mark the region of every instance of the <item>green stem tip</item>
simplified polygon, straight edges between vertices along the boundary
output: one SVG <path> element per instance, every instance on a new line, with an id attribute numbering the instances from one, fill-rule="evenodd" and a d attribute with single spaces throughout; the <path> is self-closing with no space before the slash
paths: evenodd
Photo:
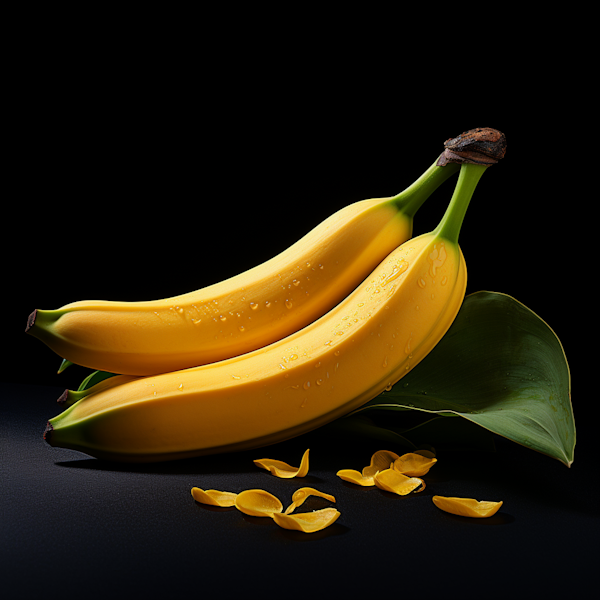
<path id="1" fill-rule="evenodd" d="M 459 165 L 455 163 L 449 163 L 444 166 L 439 166 L 436 162 L 429 167 L 417 180 L 399 194 L 391 198 L 391 202 L 395 205 L 397 209 L 412 219 L 418 210 L 422 205 L 437 188 L 454 174 L 459 171 Z"/>
<path id="2" fill-rule="evenodd" d="M 442 237 L 451 242 L 457 244 L 462 224 L 468 207 L 473 194 L 481 177 L 488 167 L 488 165 L 464 163 L 460 166 L 459 177 L 452 197 L 447 209 L 442 219 L 434 231 L 438 236 Z"/>

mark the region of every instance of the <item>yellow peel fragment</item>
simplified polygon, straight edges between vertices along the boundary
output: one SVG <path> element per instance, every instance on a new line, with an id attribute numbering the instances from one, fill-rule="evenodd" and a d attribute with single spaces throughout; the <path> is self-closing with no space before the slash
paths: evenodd
<path id="1" fill-rule="evenodd" d="M 479 501 L 469 498 L 453 497 L 433 496 L 432 500 L 437 507 L 446 512 L 461 516 L 477 518 L 484 518 L 493 516 L 503 504 L 502 500 L 498 502 L 486 501 Z"/>
<path id="2" fill-rule="evenodd" d="M 393 469 L 409 477 L 417 477 L 425 475 L 438 460 L 435 458 L 429 458 L 417 453 L 407 453 L 397 459 L 393 462 Z"/>
<path id="3" fill-rule="evenodd" d="M 337 472 L 337 476 L 344 480 L 357 485 L 364 486 L 362 487 L 374 486 L 375 484 L 374 478 L 372 476 L 366 477 L 358 471 L 350 469 L 344 469 Z"/>
<path id="4" fill-rule="evenodd" d="M 374 477 L 375 483 L 380 489 L 404 496 L 414 491 L 419 492 L 425 488 L 425 481 L 416 477 L 409 477 L 399 472 L 392 468 L 378 472 Z"/>
<path id="5" fill-rule="evenodd" d="M 197 487 L 193 487 L 191 493 L 195 501 L 205 504 L 222 507 L 232 507 L 235 505 L 235 501 L 237 494 L 230 492 L 226 492 L 215 490 L 203 490 Z"/>
<path id="6" fill-rule="evenodd" d="M 260 489 L 251 489 L 243 491 L 236 496 L 235 503 L 235 507 L 242 512 L 251 516 L 266 517 L 270 517 L 275 513 L 279 513 L 283 511 L 283 506 L 279 499 L 270 493 Z"/>
<path id="7" fill-rule="evenodd" d="M 310 496 L 316 496 L 324 498 L 332 502 L 336 501 L 334 496 L 321 492 L 313 488 L 308 487 L 304 487 L 297 490 L 292 496 L 292 504 L 286 509 L 284 514 L 289 514 L 299 506 Z"/>
<path id="8" fill-rule="evenodd" d="M 272 518 L 280 527 L 291 530 L 297 530 L 307 533 L 311 533 L 322 530 L 336 521 L 341 513 L 337 510 L 333 508 L 326 508 L 319 510 L 306 513 L 292 514 L 272 513 Z"/>
<path id="9" fill-rule="evenodd" d="M 392 451 L 381 450 L 374 453 L 371 458 L 370 465 L 367 467 L 363 468 L 362 475 L 365 477 L 374 477 L 376 473 L 390 468 L 394 461 L 401 457 Z"/>
<path id="10" fill-rule="evenodd" d="M 307 449 L 302 457 L 300 467 L 296 468 L 282 461 L 271 459 L 264 459 L 254 460 L 255 465 L 270 471 L 274 475 L 280 478 L 304 477 L 308 474 L 309 466 L 309 449 Z"/>

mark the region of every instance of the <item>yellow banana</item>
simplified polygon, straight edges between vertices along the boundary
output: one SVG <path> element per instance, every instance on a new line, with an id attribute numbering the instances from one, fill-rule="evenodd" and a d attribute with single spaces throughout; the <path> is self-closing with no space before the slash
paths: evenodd
<path id="1" fill-rule="evenodd" d="M 149 375 L 192 367 L 222 360 L 263 347 L 298 330 L 327 312 L 356 287 L 389 252 L 411 237 L 414 214 L 430 194 L 459 168 L 455 163 L 442 167 L 434 164 L 416 181 L 403 192 L 394 197 L 365 200 L 351 204 L 332 215 L 288 249 L 265 263 L 229 279 L 184 295 L 146 302 L 82 301 L 71 303 L 57 310 L 36 310 L 29 317 L 26 331 L 41 340 L 64 359 L 91 369 L 131 375 Z"/>
<path id="2" fill-rule="evenodd" d="M 451 202 L 436 230 L 413 238 L 389 254 L 361 285 L 325 315 L 294 334 L 255 351 L 215 363 L 159 375 L 123 380 L 122 384 L 91 387 L 88 395 L 48 422 L 44 438 L 52 446 L 75 449 L 96 457 L 129 461 L 148 461 L 172 459 L 264 446 L 307 432 L 350 412 L 391 386 L 425 357 L 450 327 L 464 299 L 467 277 L 464 258 L 458 244 L 458 236 L 468 203 L 486 166 L 463 163 Z"/>

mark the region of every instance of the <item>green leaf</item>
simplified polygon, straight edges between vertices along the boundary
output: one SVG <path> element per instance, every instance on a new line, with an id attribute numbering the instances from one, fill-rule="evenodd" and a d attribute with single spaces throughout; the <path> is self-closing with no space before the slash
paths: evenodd
<path id="1" fill-rule="evenodd" d="M 79 387 L 77 391 L 82 391 L 89 388 L 103 380 L 113 376 L 116 374 L 102 371 L 94 371 L 83 380 Z"/>
<path id="2" fill-rule="evenodd" d="M 570 390 L 570 371 L 561 343 L 550 327 L 532 311 L 508 295 L 490 292 L 478 292 L 467 297 L 453 324 L 444 337 L 428 356 L 389 391 L 383 393 L 354 413 L 373 410 L 415 410 L 444 415 L 458 415 L 490 431 L 554 458 L 569 466 L 573 463 L 576 437 Z"/>

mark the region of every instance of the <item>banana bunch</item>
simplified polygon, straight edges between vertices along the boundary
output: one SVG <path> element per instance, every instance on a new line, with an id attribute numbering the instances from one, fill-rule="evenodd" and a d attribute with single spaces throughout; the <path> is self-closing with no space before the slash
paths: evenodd
<path id="1" fill-rule="evenodd" d="M 473 130 L 446 142 L 446 151 L 418 181 L 397 197 L 363 201 L 338 212 L 281 255 L 237 277 L 184 296 L 146 303 L 78 302 L 56 311 L 34 311 L 27 329 L 64 357 L 83 365 L 121 373 L 80 392 L 66 391 L 59 400 L 67 409 L 49 421 L 43 438 L 52 446 L 74 449 L 99 458 L 128 461 L 157 461 L 254 448 L 282 441 L 316 428 L 350 412 L 390 388 L 425 357 L 448 330 L 460 308 L 466 290 L 467 270 L 458 239 L 467 207 L 483 172 L 498 159 L 498 144 L 473 146 L 469 138 L 496 136 L 495 130 Z M 432 232 L 410 239 L 412 216 L 428 195 L 458 169 L 459 176 L 452 198 L 439 224 Z"/>
<path id="2" fill-rule="evenodd" d="M 251 352 L 195 367 L 143 377 L 123 375 L 107 379 L 86 391 L 77 401 L 48 423 L 44 436 L 49 445 L 81 451 L 99 458 L 130 461 L 157 461 L 265 446 L 310 431 L 350 412 L 392 386 L 424 358 L 445 334 L 458 312 L 466 290 L 467 274 L 465 261 L 457 240 L 467 207 L 486 165 L 462 163 L 457 184 L 446 213 L 434 231 L 413 238 L 396 248 L 373 269 L 370 275 L 336 306 L 300 330 Z"/>
<path id="3" fill-rule="evenodd" d="M 145 302 L 85 301 L 71 303 L 57 310 L 36 310 L 29 317 L 26 331 L 42 341 L 64 359 L 90 369 L 135 376 L 148 376 L 217 362 L 262 348 L 299 330 L 316 320 L 339 303 L 393 250 L 410 238 L 415 213 L 436 188 L 460 168 L 454 163 L 442 166 L 435 163 L 404 192 L 392 197 L 371 199 L 351 204 L 331 216 L 285 251 L 266 262 L 234 277 L 196 291 L 175 297 Z"/>

